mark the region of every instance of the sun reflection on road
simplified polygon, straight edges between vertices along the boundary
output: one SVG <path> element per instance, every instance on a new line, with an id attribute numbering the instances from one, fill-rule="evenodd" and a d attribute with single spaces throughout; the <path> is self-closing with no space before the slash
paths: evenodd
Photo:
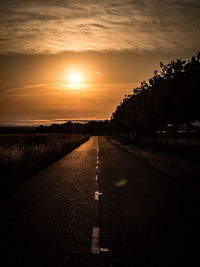
<path id="1" fill-rule="evenodd" d="M 128 182 L 126 181 L 128 180 L 124 179 L 122 180 L 121 180 L 115 183 L 116 186 L 119 187 L 123 186 Z"/>

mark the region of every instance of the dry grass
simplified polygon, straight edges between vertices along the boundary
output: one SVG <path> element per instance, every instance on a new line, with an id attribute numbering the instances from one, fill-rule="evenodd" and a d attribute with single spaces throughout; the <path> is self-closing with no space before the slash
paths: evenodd
<path id="1" fill-rule="evenodd" d="M 0 177 L 1 175 L 0 185 L 3 190 L 10 187 L 14 186 L 29 176 L 52 163 L 68 153 L 88 139 L 88 136 L 79 135 L 59 134 L 38 134 L 6 134 L 0 135 Z"/>

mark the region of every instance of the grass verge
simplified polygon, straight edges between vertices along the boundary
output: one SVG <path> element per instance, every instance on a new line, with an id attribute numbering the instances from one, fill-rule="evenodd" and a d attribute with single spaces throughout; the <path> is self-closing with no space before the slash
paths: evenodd
<path id="1" fill-rule="evenodd" d="M 0 135 L 0 187 L 1 193 L 5 192 L 9 189 L 15 186 L 23 181 L 30 176 L 49 165 L 73 150 L 83 143 L 89 139 L 89 136 L 76 134 L 69 135 L 69 134 L 35 134 L 4 134 Z"/>

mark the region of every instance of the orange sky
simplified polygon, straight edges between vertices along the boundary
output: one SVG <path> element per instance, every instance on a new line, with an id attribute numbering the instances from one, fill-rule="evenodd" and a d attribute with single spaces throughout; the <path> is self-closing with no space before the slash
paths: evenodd
<path id="1" fill-rule="evenodd" d="M 5 61 L 0 75 L 1 79 L 1 92 L 0 105 L 1 113 L 0 118 L 1 124 L 48 124 L 57 120 L 104 119 L 109 119 L 114 111 L 117 105 L 122 101 L 125 94 L 129 94 L 142 80 L 147 79 L 153 75 L 153 71 L 158 67 L 161 59 L 169 60 L 168 54 L 162 57 L 155 54 L 139 54 L 127 52 L 106 52 L 102 53 L 94 52 L 69 52 L 64 54 L 52 55 L 25 55 L 1 56 L 1 62 Z M 71 83 L 69 74 L 75 72 L 81 73 L 83 79 L 81 84 L 75 87 Z"/>
<path id="2" fill-rule="evenodd" d="M 117 0 L 99 1 L 89 0 L 86 5 L 83 0 L 73 1 L 15 0 L 14 4 L 7 0 L 2 0 L 0 4 L 0 93 L 0 125 L 12 125 L 49 124 L 53 122 L 62 122 L 66 120 L 103 119 L 109 119 L 118 104 L 122 101 L 125 94 L 129 94 L 142 80 L 148 80 L 153 74 L 154 70 L 159 69 L 160 60 L 167 64 L 171 59 L 182 58 L 189 59 L 192 55 L 197 53 L 200 41 L 199 19 L 200 3 L 196 0 L 189 1 L 153 0 L 121 1 Z M 70 84 L 70 75 L 73 71 L 81 74 L 83 80 L 80 86 L 75 87 Z"/>

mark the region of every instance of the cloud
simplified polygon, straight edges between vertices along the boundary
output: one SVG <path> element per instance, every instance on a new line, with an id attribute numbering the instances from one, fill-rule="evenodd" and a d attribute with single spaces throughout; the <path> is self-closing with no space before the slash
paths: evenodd
<path id="1" fill-rule="evenodd" d="M 103 73 L 99 71 L 93 70 L 90 71 L 96 75 L 103 75 Z"/>
<path id="2" fill-rule="evenodd" d="M 108 50 L 159 51 L 198 51 L 200 42 L 200 4 L 199 0 L 137 0 L 133 1 L 129 0 L 101 0 L 103 1 L 85 0 L 74 1 L 66 0 L 59 1 L 37 0 L 17 0 L 13 1 L 7 0 L 2 0 L 0 4 L 0 54 L 8 54 L 17 53 L 34 54 L 59 53 L 65 51 L 76 51 L 93 50 L 97 51 Z"/>

